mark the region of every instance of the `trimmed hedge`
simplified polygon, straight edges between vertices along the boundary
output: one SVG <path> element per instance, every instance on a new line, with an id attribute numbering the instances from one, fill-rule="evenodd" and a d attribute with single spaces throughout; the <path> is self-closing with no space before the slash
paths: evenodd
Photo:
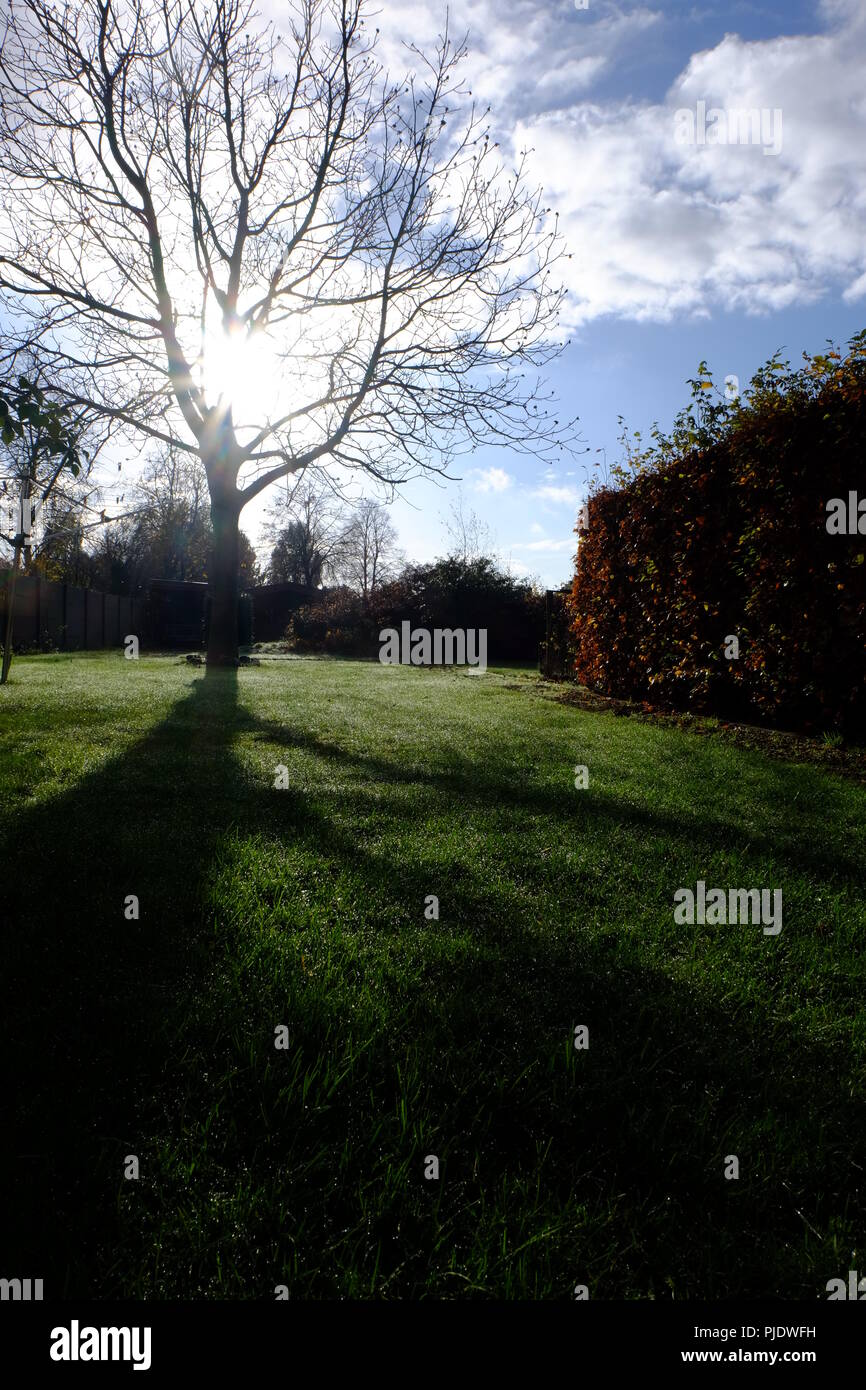
<path id="1" fill-rule="evenodd" d="M 838 729 L 856 736 L 866 732 L 866 534 L 829 534 L 827 505 L 831 498 L 866 497 L 866 347 L 860 334 L 849 357 L 806 358 L 808 366 L 780 380 L 781 364 L 769 364 L 755 379 L 748 404 L 710 408 L 711 424 L 702 430 L 690 414 L 688 440 L 697 438 L 699 447 L 673 458 L 671 440 L 640 458 L 641 470 L 624 487 L 598 490 L 589 500 L 571 598 L 577 680 L 603 693 L 736 717 L 755 717 L 804 729 Z M 724 649 L 731 635 L 739 640 L 739 659 L 727 659 Z"/>

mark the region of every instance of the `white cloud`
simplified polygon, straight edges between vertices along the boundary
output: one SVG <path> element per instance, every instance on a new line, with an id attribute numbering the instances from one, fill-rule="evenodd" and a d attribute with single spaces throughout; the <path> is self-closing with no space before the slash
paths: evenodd
<path id="1" fill-rule="evenodd" d="M 523 551 L 557 553 L 577 550 L 577 537 L 571 537 L 563 540 L 548 539 L 514 545 L 515 549 Z"/>
<path id="2" fill-rule="evenodd" d="M 845 291 L 843 296 L 846 302 L 854 302 L 866 296 L 866 270 L 865 272 L 849 285 Z"/>
<path id="3" fill-rule="evenodd" d="M 622 51 L 662 20 L 662 11 L 639 5 L 625 13 L 613 0 L 592 0 L 592 10 L 577 13 L 572 0 L 540 4 L 538 0 L 511 0 L 506 8 L 492 0 L 452 0 L 448 7 L 451 37 L 468 34 L 469 56 L 466 66 L 467 82 L 481 107 L 491 104 L 492 115 L 502 130 L 507 128 L 508 118 L 558 107 L 581 93 L 614 67 Z M 407 55 L 401 43 L 410 39 L 427 52 L 444 27 L 446 0 L 420 5 L 414 0 L 386 0 L 381 19 L 381 48 L 393 73 L 406 69 Z"/>
<path id="4" fill-rule="evenodd" d="M 542 149 L 546 196 L 557 210 L 572 254 L 565 277 L 574 295 L 569 310 L 572 327 L 606 314 L 665 321 L 678 314 L 705 314 L 718 306 L 753 313 L 813 302 L 835 287 L 850 300 L 863 295 L 866 266 L 866 101 L 863 90 L 866 10 L 844 2 L 824 7 L 836 27 L 830 33 L 748 42 L 731 33 L 713 48 L 694 55 L 661 102 L 576 103 L 519 123 L 513 145 Z M 698 101 L 708 109 L 781 112 L 781 151 L 771 156 L 753 144 L 682 145 L 675 140 L 677 110 L 697 111 Z"/>
<path id="5" fill-rule="evenodd" d="M 512 574 L 519 578 L 526 578 L 530 576 L 532 572 L 529 566 L 519 561 L 515 560 L 510 555 L 507 557 L 500 557 L 510 570 Z"/>
<path id="6" fill-rule="evenodd" d="M 500 493 L 508 489 L 512 482 L 512 476 L 503 469 L 496 467 L 491 467 L 484 470 L 474 470 L 470 475 L 473 479 L 473 490 L 480 493 L 486 493 L 491 492 Z"/>
<path id="7" fill-rule="evenodd" d="M 567 485 L 559 486 L 551 484 L 545 484 L 534 490 L 532 495 L 538 498 L 555 503 L 568 505 L 576 507 L 581 503 L 583 495 L 579 489 Z"/>
<path id="8" fill-rule="evenodd" d="M 545 94 L 557 93 L 561 97 L 565 95 L 572 101 L 575 94 L 589 88 L 608 66 L 607 59 L 601 55 L 573 57 L 549 69 L 540 76 L 537 83 L 537 90 Z"/>
<path id="9" fill-rule="evenodd" d="M 597 0 L 584 12 L 567 3 L 540 6 L 536 0 L 515 0 L 506 8 L 487 0 L 456 0 L 450 30 L 469 34 L 468 84 L 481 105 L 489 102 L 506 163 L 528 148 L 531 174 L 545 185 L 545 201 L 557 210 L 572 259 L 563 268 L 571 294 L 565 327 L 573 329 L 605 315 L 664 322 L 681 315 L 706 316 L 719 307 L 753 313 L 813 302 L 833 291 L 854 302 L 866 293 L 866 97 L 862 83 L 866 50 L 866 4 L 861 0 L 823 0 L 819 8 L 826 31 L 750 42 L 731 32 L 713 47 L 694 54 L 663 96 L 608 95 L 617 70 L 631 71 L 649 32 L 666 22 L 662 8 L 629 8 Z M 722 109 L 782 111 L 782 152 L 771 158 L 755 145 L 679 145 L 675 139 L 677 110 L 696 108 L 697 101 Z M 394 67 L 402 66 L 398 41 L 409 36 L 426 46 L 442 27 L 439 6 L 418 6 L 414 0 L 388 0 L 385 46 Z M 600 78 L 606 81 L 604 100 L 592 96 Z"/>

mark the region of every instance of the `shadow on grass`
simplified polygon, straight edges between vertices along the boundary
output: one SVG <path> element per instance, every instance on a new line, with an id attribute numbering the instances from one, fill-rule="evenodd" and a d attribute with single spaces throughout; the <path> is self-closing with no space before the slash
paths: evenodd
<path id="1" fill-rule="evenodd" d="M 513 807 L 555 816 L 578 827 L 589 817 L 601 826 L 617 827 L 688 842 L 691 828 L 705 839 L 743 850 L 754 856 L 768 854 L 797 874 L 805 870 L 823 879 L 846 879 L 858 883 L 862 877 L 862 859 L 836 843 L 826 847 L 803 835 L 793 836 L 757 832 L 721 815 L 711 816 L 705 804 L 693 810 L 691 824 L 683 814 L 674 815 L 644 809 L 595 787 L 591 801 L 573 797 L 567 777 L 558 791 L 522 784 L 513 775 L 498 777 L 471 757 L 459 756 L 449 768 L 415 768 L 409 777 L 396 761 L 358 751 L 305 730 L 300 733 L 274 721 L 257 719 L 240 710 L 237 728 L 284 747 L 312 753 L 343 771 L 350 767 L 368 779 L 387 786 L 409 782 L 455 798 L 463 807 L 484 810 L 492 805 Z M 788 790 L 800 769 L 778 764 L 773 770 L 783 804 L 792 794 Z"/>
<path id="2" fill-rule="evenodd" d="M 6 1095 L 5 1153 L 12 1173 L 3 1179 L 11 1213 L 4 1232 L 4 1268 L 46 1269 L 48 1296 L 91 1291 L 93 1265 L 102 1259 L 116 1229 L 116 1210 L 125 1154 L 136 1151 L 138 1107 L 162 1072 L 172 1065 L 170 1021 L 202 984 L 202 939 L 186 930 L 196 920 L 219 823 L 230 814 L 238 774 L 230 753 L 237 694 L 235 671 L 214 679 L 195 681 L 192 692 L 146 737 L 62 795 L 14 820 L 4 840 L 4 926 L 0 946 L 5 1056 L 14 1085 Z M 138 920 L 132 916 L 131 894 L 138 899 Z"/>
<path id="3" fill-rule="evenodd" d="M 386 863 L 310 796 L 255 780 L 231 752 L 237 734 L 252 734 L 361 772 L 370 780 L 333 794 L 333 808 L 391 785 L 420 780 L 464 817 L 494 800 L 578 820 L 587 813 L 485 774 L 476 764 L 414 776 L 392 763 L 257 718 L 239 705 L 236 672 L 205 678 L 145 738 L 63 796 L 20 817 L 3 847 L 9 880 L 2 945 L 5 1055 L 16 1084 L 9 1105 L 4 1274 L 45 1278 L 47 1296 L 267 1297 L 275 1282 L 291 1282 L 302 1295 L 566 1296 L 575 1281 L 590 1282 L 594 1296 L 812 1296 L 847 1268 L 844 1238 L 866 1214 L 850 1165 L 864 1162 L 862 1105 L 849 1080 L 850 1055 L 781 1031 L 768 1015 L 735 1016 L 707 990 L 688 990 L 641 961 L 634 943 L 560 927 L 547 933 L 528 925 L 510 889 L 506 864 L 484 881 L 465 870 L 452 886 L 456 917 L 436 925 L 436 950 L 415 938 L 416 974 L 366 989 L 371 957 L 336 951 L 322 986 L 307 977 L 284 942 L 251 941 L 213 905 L 214 874 L 241 837 L 304 849 L 338 885 L 344 875 L 384 913 L 382 940 L 427 891 L 409 857 Z M 689 841 L 684 827 L 618 806 L 593 802 L 592 815 Z M 272 1022 L 285 1017 L 293 1032 L 290 1054 L 274 1053 Z M 435 1189 L 421 1179 L 424 1155 L 440 1155 L 444 1176 Z M 591 1025 L 591 1049 L 576 1055 L 569 1036 L 577 1021 Z M 127 1154 L 143 1162 L 140 1184 L 123 1182 Z M 723 1180 L 724 1157 L 739 1154 L 741 1182 Z M 139 920 L 123 916 L 129 894 L 139 897 Z M 386 1015 L 372 1002 L 391 990 Z M 568 901 L 576 921 L 587 905 Z"/>

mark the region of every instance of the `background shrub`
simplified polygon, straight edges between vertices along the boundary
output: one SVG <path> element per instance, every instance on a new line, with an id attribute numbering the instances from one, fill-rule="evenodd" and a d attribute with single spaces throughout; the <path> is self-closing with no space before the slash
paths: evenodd
<path id="1" fill-rule="evenodd" d="M 286 636 L 297 650 L 339 652 L 348 655 L 377 656 L 380 648 L 379 632 L 387 627 L 399 630 L 402 621 L 409 621 L 413 627 L 488 630 L 488 662 L 535 662 L 544 632 L 544 596 L 530 584 L 503 573 L 489 556 L 468 560 L 451 557 L 425 565 L 410 565 L 395 579 L 373 591 L 366 604 L 356 592 L 346 588 L 333 589 L 295 614 Z"/>

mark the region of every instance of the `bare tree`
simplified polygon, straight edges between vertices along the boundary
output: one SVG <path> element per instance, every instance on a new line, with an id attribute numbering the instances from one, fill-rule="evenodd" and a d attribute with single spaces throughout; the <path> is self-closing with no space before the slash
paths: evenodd
<path id="1" fill-rule="evenodd" d="M 464 564 L 469 564 L 484 557 L 493 557 L 496 553 L 496 545 L 489 527 L 472 508 L 467 507 L 462 489 L 458 489 L 456 498 L 452 498 L 449 517 L 444 519 L 445 529 L 449 539 L 449 556 L 459 560 Z"/>
<path id="2" fill-rule="evenodd" d="M 3 139 L 0 286 L 10 326 L 40 352 L 74 405 L 96 406 L 127 429 L 195 454 L 206 468 L 214 533 L 209 665 L 235 661 L 239 514 L 269 484 L 313 465 L 361 470 L 395 485 L 424 470 L 444 473 L 454 458 L 484 440 L 547 458 L 572 442 L 572 424 L 557 421 L 539 370 L 563 345 L 553 341 L 562 295 L 551 274 L 563 249 L 538 192 L 525 184 L 525 155 L 507 173 L 458 75 L 465 47 L 444 35 L 429 56 L 411 48 L 409 76 L 392 84 L 379 66 L 363 14 L 367 0 L 296 0 L 287 6 L 284 36 L 261 24 L 249 0 L 74 0 L 17 0 L 4 17 L 0 47 L 0 130 Z M 86 391 L 74 382 L 82 368 L 89 375 Z"/>
<path id="3" fill-rule="evenodd" d="M 206 475 L 199 459 L 173 447 L 160 445 L 149 459 L 142 474 L 129 493 L 115 498 L 121 504 L 129 496 L 131 509 L 99 532 L 90 551 L 92 582 L 113 591 L 135 592 L 153 578 L 198 581 L 206 578 L 211 541 L 211 523 Z M 239 534 L 239 572 L 244 587 L 257 581 L 256 552 L 242 530 Z"/>
<path id="4" fill-rule="evenodd" d="M 112 560 L 112 542 L 126 538 L 126 568 L 141 584 L 152 578 L 185 580 L 200 579 L 206 574 L 210 541 L 210 522 L 207 480 L 200 459 L 170 445 L 159 445 L 130 493 L 136 512 L 111 538 L 107 536 L 95 551 L 103 565 L 108 560 L 109 572 Z"/>
<path id="5" fill-rule="evenodd" d="M 301 584 L 311 589 L 319 587 L 324 579 L 335 577 L 341 568 L 345 529 L 336 505 L 335 495 L 312 475 L 303 475 L 286 497 L 280 497 L 271 509 L 267 531 L 275 545 L 267 568 L 272 582 L 291 582 Z"/>
<path id="6" fill-rule="evenodd" d="M 51 497 L 41 513 L 38 545 L 35 549 L 32 568 L 48 580 L 63 581 L 79 587 L 88 587 L 91 582 L 92 562 L 87 546 L 94 533 L 99 537 L 114 530 L 114 526 L 90 522 L 92 510 L 87 500 L 89 493 L 65 487 L 63 496 L 56 495 Z"/>
<path id="7" fill-rule="evenodd" d="M 398 548 L 397 532 L 385 506 L 374 499 L 366 498 L 359 503 L 342 536 L 341 571 L 352 586 L 360 591 L 365 603 L 377 587 L 391 578 L 403 557 Z"/>
<path id="8" fill-rule="evenodd" d="M 185 520 L 193 527 L 205 516 L 207 504 L 207 479 L 199 458 L 169 445 L 159 447 L 149 461 L 141 476 L 135 484 L 131 494 L 137 506 L 152 518 L 171 523 L 181 510 Z"/>

